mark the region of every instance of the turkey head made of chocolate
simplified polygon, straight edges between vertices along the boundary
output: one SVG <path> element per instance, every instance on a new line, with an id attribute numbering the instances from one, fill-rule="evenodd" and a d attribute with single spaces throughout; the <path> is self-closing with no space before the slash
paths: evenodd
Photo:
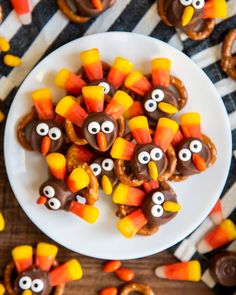
<path id="1" fill-rule="evenodd" d="M 139 101 L 136 101 L 124 115 L 128 118 L 132 118 L 132 117 L 144 114 L 148 119 L 150 126 L 156 126 L 158 120 L 163 117 L 171 117 L 183 108 L 187 102 L 188 96 L 186 89 L 182 81 L 175 77 L 170 75 L 171 65 L 171 60 L 166 58 L 157 58 L 152 60 L 152 75 L 150 80 L 138 71 L 129 74 L 125 81 L 125 86 L 131 91 L 138 95 Z"/>
<path id="2" fill-rule="evenodd" d="M 75 258 L 61 265 L 54 268 L 55 258 L 59 249 L 54 245 L 43 243 L 38 243 L 35 253 L 35 260 L 34 257 L 33 248 L 28 245 L 19 246 L 13 249 L 12 254 L 14 263 L 13 267 L 17 269 L 17 274 L 12 285 L 11 284 L 12 277 L 8 280 L 6 278 L 6 288 L 9 294 L 24 295 L 45 295 L 54 294 L 54 288 L 56 295 L 58 291 L 64 289 L 63 284 L 70 281 L 81 279 L 83 272 L 80 264 Z M 9 268 L 12 267 L 9 263 Z M 6 277 L 9 274 L 5 274 Z"/>
<path id="3" fill-rule="evenodd" d="M 114 165 L 117 170 L 116 174 L 122 183 L 136 186 L 145 181 L 156 180 L 166 172 L 170 165 L 169 160 L 166 153 L 178 129 L 178 124 L 173 120 L 166 118 L 159 119 L 153 138 L 149 128 L 148 121 L 145 116 L 139 116 L 131 119 L 128 123 L 132 136 L 136 142 L 135 144 L 131 139 L 130 141 L 123 138 L 118 138 L 113 145 L 111 151 L 111 157 L 123 162 Z M 130 175 L 134 175 L 135 180 L 129 182 L 130 176 L 124 177 L 123 173 L 125 170 L 125 164 L 129 164 L 131 171 Z M 173 160 L 171 164 L 175 165 L 175 154 L 173 154 Z M 130 161 L 125 163 L 122 161 Z"/>
<path id="4" fill-rule="evenodd" d="M 34 103 L 35 111 L 23 117 L 19 123 L 17 132 L 17 136 L 19 141 L 23 147 L 27 149 L 41 152 L 44 156 L 50 153 L 60 151 L 63 149 L 65 142 L 65 137 L 59 117 L 55 114 L 52 99 L 51 90 L 44 88 L 46 89 L 38 89 L 32 93 L 32 98 Z"/>
<path id="5" fill-rule="evenodd" d="M 77 168 L 73 169 L 71 173 L 67 176 L 66 162 L 66 158 L 61 154 L 57 153 L 53 153 L 46 156 L 46 160 L 51 173 L 53 177 L 50 178 L 41 185 L 39 190 L 40 196 L 37 201 L 37 204 L 41 205 L 45 205 L 48 209 L 54 211 L 63 210 L 72 213 L 81 218 L 89 223 L 95 223 L 98 217 L 99 213 L 98 209 L 94 206 L 82 203 L 77 199 L 81 190 L 85 189 L 89 186 L 90 178 L 89 174 L 85 170 L 81 168 Z"/>
<path id="6" fill-rule="evenodd" d="M 84 107 L 79 104 L 72 96 L 66 96 L 60 100 L 56 107 L 56 112 L 60 115 L 79 127 L 80 127 L 84 138 L 87 144 L 96 150 L 102 152 L 109 150 L 117 137 L 120 130 L 119 121 L 125 111 L 132 105 L 133 101 L 129 95 L 122 91 L 118 90 L 106 106 L 104 111 L 104 87 L 100 86 L 86 86 L 82 88 Z"/>

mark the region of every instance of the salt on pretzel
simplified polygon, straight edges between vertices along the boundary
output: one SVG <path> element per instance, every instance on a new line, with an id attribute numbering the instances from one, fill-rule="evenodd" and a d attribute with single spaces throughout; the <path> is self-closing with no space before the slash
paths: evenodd
<path id="1" fill-rule="evenodd" d="M 223 71 L 227 73 L 228 76 L 235 80 L 236 80 L 236 57 L 232 55 L 232 52 L 233 46 L 236 40 L 236 29 L 232 29 L 227 35 L 224 40 L 222 48 L 222 55 L 221 66 Z"/>
<path id="2" fill-rule="evenodd" d="M 155 295 L 153 291 L 149 286 L 145 284 L 132 282 L 132 283 L 127 284 L 122 287 L 119 293 L 119 295 L 128 295 L 134 292 L 137 292 L 144 295 Z"/>

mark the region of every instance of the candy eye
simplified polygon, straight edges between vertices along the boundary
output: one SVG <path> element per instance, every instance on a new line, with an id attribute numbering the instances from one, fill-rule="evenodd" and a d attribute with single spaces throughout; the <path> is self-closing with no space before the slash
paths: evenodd
<path id="1" fill-rule="evenodd" d="M 151 209 L 151 214 L 155 217 L 161 217 L 163 215 L 164 211 L 162 206 L 160 205 L 154 205 Z"/>
<path id="2" fill-rule="evenodd" d="M 151 155 L 151 159 L 155 161 L 157 161 L 161 159 L 163 155 L 163 153 L 161 149 L 159 148 L 154 148 L 153 150 L 152 148 L 150 155 Z"/>
<path id="3" fill-rule="evenodd" d="M 160 192 L 155 192 L 152 196 L 152 200 L 154 204 L 159 205 L 163 203 L 165 199 L 164 194 Z"/>
<path id="4" fill-rule="evenodd" d="M 185 148 L 180 150 L 178 155 L 179 159 L 185 162 L 190 160 L 191 158 L 191 153 L 189 149 Z"/>
<path id="5" fill-rule="evenodd" d="M 104 87 L 104 94 L 108 94 L 110 91 L 110 85 L 107 83 L 105 82 L 101 82 L 97 85 Z"/>
<path id="6" fill-rule="evenodd" d="M 51 198 L 55 196 L 55 191 L 53 187 L 49 185 L 47 185 L 47 186 L 43 188 L 43 192 L 46 197 Z"/>
<path id="7" fill-rule="evenodd" d="M 112 159 L 106 159 L 104 160 L 103 160 L 102 164 L 102 168 L 106 171 L 112 171 L 114 167 L 114 163 Z"/>
<path id="8" fill-rule="evenodd" d="M 198 140 L 194 140 L 190 143 L 189 147 L 190 149 L 193 153 L 199 153 L 202 149 L 202 143 Z"/>
<path id="9" fill-rule="evenodd" d="M 153 89 L 151 96 L 153 100 L 157 102 L 161 102 L 164 98 L 164 92 L 160 89 L 155 89 L 154 91 Z"/>
<path id="10" fill-rule="evenodd" d="M 142 164 L 147 164 L 150 160 L 150 156 L 148 152 L 142 152 L 140 153 L 139 153 L 138 157 L 138 161 Z"/>
<path id="11" fill-rule="evenodd" d="M 94 121 L 94 122 L 89 123 L 88 128 L 89 133 L 93 134 L 97 134 L 100 130 L 100 126 L 99 123 L 98 123 Z"/>
<path id="12" fill-rule="evenodd" d="M 31 288 L 32 281 L 30 277 L 26 276 L 22 276 L 24 277 L 20 278 L 19 282 L 19 286 L 22 290 L 26 290 Z"/>
<path id="13" fill-rule="evenodd" d="M 101 166 L 99 164 L 95 163 L 94 163 L 90 165 L 90 167 L 92 170 L 95 176 L 98 176 L 101 172 Z"/>
<path id="14" fill-rule="evenodd" d="M 53 140 L 58 140 L 61 136 L 61 130 L 59 128 L 55 127 L 54 127 L 50 129 L 49 132 L 49 137 Z"/>
<path id="15" fill-rule="evenodd" d="M 205 5 L 205 1 L 203 0 L 193 0 L 193 3 L 192 4 L 195 9 L 202 9 Z"/>
<path id="16" fill-rule="evenodd" d="M 104 133 L 111 133 L 114 129 L 114 124 L 110 121 L 105 121 L 104 123 L 103 121 L 101 128 Z"/>
<path id="17" fill-rule="evenodd" d="M 48 205 L 49 205 L 51 209 L 56 210 L 57 210 L 61 207 L 61 203 L 58 199 L 54 198 L 52 198 L 48 201 Z"/>
<path id="18" fill-rule="evenodd" d="M 144 105 L 145 110 L 149 112 L 153 112 L 157 109 L 157 105 L 156 101 L 152 100 L 154 99 L 150 99 L 146 101 Z"/>
<path id="19" fill-rule="evenodd" d="M 49 130 L 49 128 L 47 124 L 45 123 L 39 123 L 36 128 L 36 131 L 38 135 L 42 136 L 46 136 L 48 134 Z"/>
<path id="20" fill-rule="evenodd" d="M 180 0 L 180 3 L 184 6 L 188 6 L 192 4 L 192 0 Z"/>
<path id="21" fill-rule="evenodd" d="M 40 279 L 37 279 L 33 280 L 31 288 L 32 291 L 37 293 L 42 291 L 44 287 L 44 284 L 42 280 Z"/>

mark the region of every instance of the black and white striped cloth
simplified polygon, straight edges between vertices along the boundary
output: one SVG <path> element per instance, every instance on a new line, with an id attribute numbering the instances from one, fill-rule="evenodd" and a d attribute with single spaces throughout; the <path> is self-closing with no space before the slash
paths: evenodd
<path id="1" fill-rule="evenodd" d="M 8 109 L 11 103 L 17 89 L 30 71 L 41 59 L 54 50 L 64 44 L 75 39 L 86 35 L 108 31 L 128 31 L 148 35 L 160 39 L 181 50 L 189 56 L 203 69 L 213 82 L 221 96 L 229 115 L 231 125 L 233 140 L 233 149 L 236 150 L 236 82 L 227 77 L 221 70 L 219 65 L 221 57 L 221 44 L 227 32 L 231 29 L 236 27 L 236 0 L 228 0 L 228 11 L 229 17 L 225 20 L 218 20 L 216 27 L 212 35 L 206 40 L 200 42 L 191 40 L 181 33 L 173 28 L 167 27 L 161 22 L 157 13 L 155 0 L 117 0 L 116 4 L 109 10 L 97 18 L 91 20 L 87 23 L 78 25 L 72 23 L 59 11 L 55 0 L 31 0 L 32 14 L 33 23 L 27 26 L 22 26 L 11 7 L 9 0 L 0 0 L 2 6 L 4 11 L 4 20 L 0 27 L 0 34 L 6 37 L 11 43 L 11 53 L 20 56 L 23 61 L 23 65 L 18 68 L 11 69 L 3 64 L 2 59 L 0 59 L 0 98 Z M 197 242 L 213 225 L 212 221 L 208 217 L 197 230 L 182 242 L 172 248 L 171 251 L 181 260 L 188 260 L 194 258 L 199 258 L 202 262 L 204 270 L 207 269 L 209 256 L 198 255 L 195 246 Z M 236 222 L 236 161 L 233 157 L 229 176 L 224 190 L 222 194 L 225 216 L 227 216 Z M 216 293 L 225 295 L 232 294 L 232 289 L 223 290 L 207 280 L 203 278 L 209 286 L 215 289 Z M 236 45 L 234 50 L 236 53 Z"/>

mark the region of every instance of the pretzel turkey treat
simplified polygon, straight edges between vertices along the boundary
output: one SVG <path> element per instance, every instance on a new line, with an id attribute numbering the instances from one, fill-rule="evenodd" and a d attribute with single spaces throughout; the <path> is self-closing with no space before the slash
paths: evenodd
<path id="1" fill-rule="evenodd" d="M 181 30 L 190 38 L 194 40 L 202 40 L 207 38 L 212 32 L 215 26 L 215 18 L 227 18 L 227 7 L 226 0 L 158 0 L 157 3 L 158 12 L 163 22 L 168 26 L 173 26 Z"/>
<path id="2" fill-rule="evenodd" d="M 6 288 L 7 294 L 12 295 L 61 295 L 64 293 L 65 283 L 72 281 L 82 279 L 83 272 L 80 264 L 76 259 L 72 259 L 65 263 L 58 266 L 58 263 L 55 258 L 59 249 L 53 245 L 45 243 L 38 243 L 35 251 L 31 246 L 27 245 L 17 246 L 12 252 L 13 261 L 8 264 L 5 270 L 4 277 L 4 281 Z"/>
<path id="3" fill-rule="evenodd" d="M 188 93 L 182 81 L 176 77 L 170 75 L 171 67 L 171 60 L 166 58 L 156 58 L 152 60 L 152 73 L 150 78 L 143 75 L 138 71 L 134 71 L 133 73 L 129 74 L 124 83 L 128 90 L 133 92 L 139 97 L 139 101 L 132 105 L 130 109 L 125 114 L 127 118 L 131 118 L 134 116 L 145 114 L 149 121 L 150 126 L 155 126 L 159 118 L 164 117 L 171 117 L 179 111 L 186 105 L 188 98 Z"/>
<path id="4" fill-rule="evenodd" d="M 66 96 L 59 101 L 56 107 L 56 113 L 67 119 L 65 124 L 69 124 L 69 128 L 66 128 L 68 137 L 75 143 L 79 145 L 87 144 L 95 150 L 101 152 L 105 152 L 110 149 L 116 138 L 123 135 L 125 122 L 122 116 L 125 111 L 132 105 L 133 101 L 131 97 L 125 92 L 118 90 L 109 102 L 105 105 L 104 92 L 104 86 L 86 86 L 82 88 L 82 94 L 83 104 L 75 100 L 75 98 L 71 96 Z M 81 129 L 80 130 L 82 134 L 80 138 L 71 136 L 70 132 L 75 135 L 74 125 Z M 104 111 L 104 104 L 106 109 Z"/>
<path id="5" fill-rule="evenodd" d="M 137 292 L 144 295 L 155 295 L 154 292 L 147 284 L 139 283 L 132 282 L 132 283 L 127 284 L 122 287 L 118 294 L 121 295 L 127 295 L 131 294 L 135 292 Z"/>
<path id="6" fill-rule="evenodd" d="M 159 226 L 165 224 L 175 217 L 177 213 L 181 208 L 177 201 L 176 195 L 172 188 L 165 182 L 160 183 L 152 181 L 150 186 L 147 182 L 143 189 L 131 187 L 123 184 L 118 185 L 113 194 L 113 203 L 129 206 L 133 208 L 126 208 L 127 212 L 118 223 L 118 230 L 127 238 L 133 237 L 136 233 L 144 235 L 150 235 L 156 232 Z"/>
<path id="7" fill-rule="evenodd" d="M 222 48 L 222 57 L 221 64 L 222 70 L 226 72 L 228 76 L 235 80 L 236 80 L 236 55 L 235 57 L 232 53 L 233 51 L 233 47 L 236 40 L 236 29 L 232 29 L 227 35 L 224 40 Z"/>
<path id="8" fill-rule="evenodd" d="M 111 152 L 112 158 L 117 159 L 115 162 L 115 168 L 116 174 L 120 181 L 125 184 L 131 186 L 140 186 L 143 182 L 153 180 L 166 180 L 174 173 L 176 166 L 176 159 L 175 152 L 171 144 L 172 141 L 178 129 L 178 124 L 173 120 L 166 118 L 159 119 L 156 129 L 154 134 L 150 131 L 148 121 L 145 116 L 139 116 L 131 119 L 128 123 L 132 136 L 136 142 L 134 143 L 132 139 L 128 140 L 120 137 L 116 139 L 112 147 Z"/>
<path id="9" fill-rule="evenodd" d="M 32 98 L 34 105 L 31 112 L 25 115 L 19 122 L 17 128 L 17 137 L 19 142 L 24 149 L 31 151 L 36 151 L 41 152 L 44 156 L 49 153 L 61 151 L 64 149 L 66 138 L 61 119 L 55 112 L 52 100 L 52 95 L 50 89 L 44 88 L 46 89 L 38 89 L 32 93 Z"/>
<path id="10" fill-rule="evenodd" d="M 51 153 L 46 158 L 48 166 L 52 175 L 50 178 L 41 185 L 39 190 L 40 196 L 36 202 L 40 205 L 45 205 L 48 209 L 53 211 L 62 210 L 70 212 L 76 215 L 89 223 L 95 223 L 98 217 L 99 213 L 98 209 L 92 205 L 97 201 L 98 195 L 98 187 L 96 178 L 87 164 L 78 166 L 77 168 L 73 169 L 71 173 L 67 176 L 66 159 L 62 154 L 56 153 Z M 80 202 L 77 198 L 79 193 L 86 198 L 86 204 Z M 85 196 L 82 190 L 86 188 L 88 190 Z M 93 194 L 95 190 L 96 194 Z M 93 186 L 96 185 L 96 188 Z"/>
<path id="11" fill-rule="evenodd" d="M 180 118 L 180 129 L 176 135 L 172 143 L 175 148 L 177 156 L 177 165 L 175 173 L 171 176 L 170 180 L 177 181 L 185 180 L 188 176 L 201 173 L 214 164 L 216 160 L 216 150 L 215 146 L 211 140 L 207 136 L 202 134 L 201 131 L 200 114 L 196 113 L 184 113 Z"/>

